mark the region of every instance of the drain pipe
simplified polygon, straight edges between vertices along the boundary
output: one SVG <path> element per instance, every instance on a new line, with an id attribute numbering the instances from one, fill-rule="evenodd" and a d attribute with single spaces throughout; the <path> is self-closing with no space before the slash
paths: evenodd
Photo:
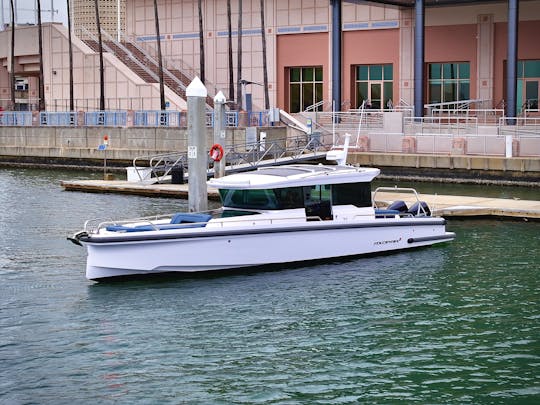
<path id="1" fill-rule="evenodd" d="M 415 19 L 414 48 L 414 106 L 415 110 L 414 113 L 415 117 L 424 117 L 424 90 L 423 86 L 424 82 L 424 50 L 425 42 L 424 37 L 425 13 L 424 0 L 415 0 Z"/>
<path id="2" fill-rule="evenodd" d="M 517 90 L 517 54 L 518 32 L 519 0 L 509 0 L 508 5 L 508 41 L 507 64 L 507 110 L 506 114 L 508 118 L 516 118 Z M 511 125 L 515 125 L 515 119 L 511 119 L 506 122 Z"/>

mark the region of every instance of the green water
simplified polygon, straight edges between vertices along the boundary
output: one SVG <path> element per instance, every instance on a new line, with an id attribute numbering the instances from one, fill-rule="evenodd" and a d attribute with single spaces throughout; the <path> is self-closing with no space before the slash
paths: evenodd
<path id="1" fill-rule="evenodd" d="M 89 218 L 108 216 L 116 218 L 186 209 L 186 201 L 63 191 L 58 181 L 87 174 L 0 169 L 0 404 L 51 403 L 328 404 L 386 403 L 471 404 L 535 404 L 540 402 L 540 222 L 485 220 L 448 220 L 448 229 L 458 234 L 455 242 L 395 254 L 326 262 L 307 266 L 284 266 L 265 271 L 210 277 L 157 279 L 97 285 L 84 279 L 85 251 L 64 239 Z"/>

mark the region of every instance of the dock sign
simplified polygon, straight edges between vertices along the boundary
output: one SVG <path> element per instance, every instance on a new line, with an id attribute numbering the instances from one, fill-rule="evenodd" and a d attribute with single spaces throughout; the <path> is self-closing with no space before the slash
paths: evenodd
<path id="1" fill-rule="evenodd" d="M 102 144 L 98 145 L 98 146 L 97 150 L 102 151 L 106 150 L 107 148 L 107 144 Z"/>

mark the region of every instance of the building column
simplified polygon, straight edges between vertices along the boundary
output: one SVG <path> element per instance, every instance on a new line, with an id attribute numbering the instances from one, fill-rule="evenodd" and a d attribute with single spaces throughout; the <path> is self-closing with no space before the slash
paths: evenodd
<path id="1" fill-rule="evenodd" d="M 331 49 L 332 57 L 332 100 L 335 111 L 341 111 L 341 101 L 342 69 L 342 0 L 332 0 L 332 51 Z"/>
<path id="2" fill-rule="evenodd" d="M 492 14 L 487 15 L 479 15 L 477 27 L 477 73 L 476 98 L 491 101 L 491 105 L 485 105 L 481 108 L 494 108 L 498 100 L 493 100 L 494 78 L 493 79 L 494 43 L 494 19 Z"/>
<path id="3" fill-rule="evenodd" d="M 400 11 L 400 47 L 399 70 L 399 100 L 394 100 L 394 104 L 405 104 L 409 106 L 414 106 L 414 46 L 414 18 L 412 9 L 407 8 Z"/>
<path id="4" fill-rule="evenodd" d="M 517 101 L 516 97 L 517 89 L 517 54 L 518 32 L 519 0 L 509 0 L 508 7 L 508 42 L 507 65 L 507 107 L 506 116 L 510 118 L 516 118 L 516 107 Z M 515 123 L 511 121 L 510 123 Z"/>
<path id="5" fill-rule="evenodd" d="M 423 117 L 424 113 L 424 90 L 423 86 L 424 82 L 424 29 L 425 17 L 424 13 L 425 9 L 424 4 L 424 0 L 415 0 L 415 34 L 414 42 L 415 40 L 414 53 L 414 109 L 415 107 L 414 115 L 417 117 Z"/>

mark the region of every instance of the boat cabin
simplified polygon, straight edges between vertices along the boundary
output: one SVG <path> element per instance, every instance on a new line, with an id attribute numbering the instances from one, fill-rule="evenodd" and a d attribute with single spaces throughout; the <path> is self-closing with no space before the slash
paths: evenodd
<path id="1" fill-rule="evenodd" d="M 223 205 L 225 209 L 264 211 L 301 209 L 305 209 L 305 214 L 307 218 L 327 220 L 333 219 L 333 207 L 339 206 L 372 207 L 371 188 L 371 181 L 379 173 L 378 169 L 317 165 L 292 165 L 285 167 L 275 167 L 261 168 L 254 172 L 233 174 L 222 178 L 209 180 L 209 185 L 218 188 Z"/>

